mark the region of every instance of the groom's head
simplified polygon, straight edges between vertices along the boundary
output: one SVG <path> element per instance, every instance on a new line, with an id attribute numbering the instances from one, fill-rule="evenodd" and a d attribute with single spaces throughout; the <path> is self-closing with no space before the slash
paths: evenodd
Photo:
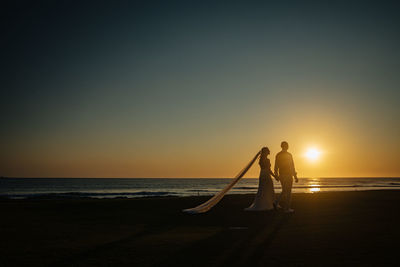
<path id="1" fill-rule="evenodd" d="M 289 147 L 288 143 L 286 141 L 282 141 L 281 143 L 281 147 L 283 151 L 287 151 Z"/>

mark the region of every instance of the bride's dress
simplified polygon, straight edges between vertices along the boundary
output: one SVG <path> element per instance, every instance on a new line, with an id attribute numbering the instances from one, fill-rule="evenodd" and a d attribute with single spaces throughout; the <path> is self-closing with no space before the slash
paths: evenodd
<path id="1" fill-rule="evenodd" d="M 271 165 L 269 159 L 265 157 L 265 158 L 261 157 L 259 162 L 261 169 L 259 179 L 259 185 L 257 193 L 253 202 L 249 207 L 244 210 L 249 211 L 253 211 L 272 210 L 273 208 L 274 193 L 273 182 L 270 173 L 270 167 Z"/>

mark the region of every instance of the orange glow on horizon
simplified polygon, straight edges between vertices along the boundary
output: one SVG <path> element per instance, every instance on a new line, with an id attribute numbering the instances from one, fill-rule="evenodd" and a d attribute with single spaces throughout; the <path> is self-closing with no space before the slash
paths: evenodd
<path id="1" fill-rule="evenodd" d="M 338 111 L 309 117 L 306 109 L 297 112 L 297 117 L 308 117 L 305 121 L 293 120 L 291 114 L 280 114 L 279 121 L 285 121 L 280 128 L 273 129 L 263 121 L 270 115 L 262 107 L 254 110 L 255 114 L 261 114 L 253 121 L 248 121 L 245 130 L 237 126 L 237 121 L 246 121 L 246 118 L 237 118 L 219 126 L 220 120 L 213 120 L 216 124 L 203 122 L 201 127 L 196 124 L 172 130 L 157 131 L 141 130 L 117 132 L 109 131 L 97 131 L 91 134 L 34 136 L 30 139 L 16 139 L 16 144 L 9 142 L 3 151 L 0 176 L 19 177 L 73 177 L 168 178 L 232 178 L 245 166 L 261 147 L 268 146 L 271 152 L 269 156 L 273 168 L 276 154 L 281 150 L 280 143 L 284 140 L 289 142 L 289 151 L 293 156 L 298 177 L 400 177 L 400 166 L 398 162 L 398 140 L 384 143 L 371 142 L 375 137 L 368 136 L 368 132 L 359 136 L 354 133 L 362 132 L 359 125 L 351 122 L 341 121 L 339 128 L 339 119 L 345 116 Z M 256 162 L 245 177 L 259 177 L 259 167 Z M 308 152 L 312 148 L 316 149 Z"/>

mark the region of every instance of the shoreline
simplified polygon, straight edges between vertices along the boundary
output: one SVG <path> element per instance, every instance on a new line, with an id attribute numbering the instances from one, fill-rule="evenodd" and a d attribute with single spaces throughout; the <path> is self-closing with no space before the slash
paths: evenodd
<path id="1" fill-rule="evenodd" d="M 4 179 L 0 180 L 0 198 L 24 199 L 25 198 L 84 198 L 88 197 L 95 198 L 136 198 L 158 196 L 210 196 L 216 194 L 230 182 L 225 179 L 111 179 L 49 179 Z M 292 192 L 299 193 L 335 192 L 369 190 L 385 190 L 400 189 L 400 178 L 395 179 L 391 178 L 385 179 L 381 178 L 339 179 L 308 179 L 302 178 L 299 182 L 294 184 Z M 244 178 L 234 187 L 227 194 L 256 194 L 258 186 L 258 179 L 254 179 Z M 280 183 L 274 181 L 275 192 L 278 193 L 282 190 Z"/>
<path id="2" fill-rule="evenodd" d="M 156 192 L 154 195 L 134 196 L 131 197 L 122 195 L 128 195 L 132 194 L 123 192 L 119 193 L 110 193 L 110 195 L 117 195 L 114 197 L 96 197 L 96 193 L 82 192 L 67 192 L 65 193 L 47 193 L 34 195 L 32 194 L 18 194 L 7 196 L 9 195 L 0 195 L 0 200 L 53 200 L 57 199 L 61 200 L 86 199 L 105 200 L 122 199 L 139 199 L 176 198 L 199 197 L 206 197 L 210 198 L 215 195 L 215 193 L 211 194 L 175 195 L 173 194 L 159 194 L 158 196 Z M 326 190 L 303 192 L 292 192 L 292 195 L 301 194 L 312 194 L 331 193 L 354 192 L 386 191 L 400 191 L 400 188 L 390 188 L 382 186 L 383 187 L 376 186 L 376 188 L 368 187 L 369 188 L 347 186 L 343 186 L 340 188 L 356 188 L 353 190 Z M 252 193 L 247 192 L 239 193 L 238 192 L 230 193 L 228 191 L 227 195 L 255 195 L 256 192 Z M 330 188 L 338 188 L 333 186 L 320 186 L 319 189 Z M 300 188 L 312 189 L 316 187 L 297 187 Z M 280 187 L 279 191 L 274 194 L 280 194 Z"/>
<path id="3" fill-rule="evenodd" d="M 252 203 L 255 194 L 229 194 L 208 213 L 195 215 L 185 214 L 180 210 L 196 206 L 207 200 L 209 196 L 127 198 L 113 199 L 22 199 L 18 200 L 0 199 L 0 207 L 3 215 L 0 221 L 0 232 L 2 239 L 0 250 L 1 266 L 185 266 L 189 264 L 195 266 L 263 266 L 269 264 L 280 266 L 294 266 L 315 265 L 320 266 L 389 265 L 396 256 L 400 234 L 398 207 L 400 190 L 378 190 L 374 191 L 299 193 L 293 194 L 294 215 L 274 211 L 264 212 L 247 212 L 242 210 Z"/>

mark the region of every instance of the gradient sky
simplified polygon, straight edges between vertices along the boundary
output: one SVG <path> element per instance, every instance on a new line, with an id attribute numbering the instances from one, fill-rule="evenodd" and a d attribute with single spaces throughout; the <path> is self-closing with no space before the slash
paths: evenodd
<path id="1" fill-rule="evenodd" d="M 10 1 L 15 2 L 2 7 L 1 76 L 1 123 L 0 176 L 25 177 L 234 177 L 263 145 L 272 150 L 272 163 L 282 140 L 289 142 L 300 177 L 400 176 L 400 87 L 400 6 L 394 1 L 337 1 L 333 4 L 320 3 L 325 1 L 91 1 Z M 316 146 L 323 152 L 319 161 L 312 163 L 302 156 L 308 146 Z M 253 168 L 248 177 L 257 177 L 258 168 Z"/>

